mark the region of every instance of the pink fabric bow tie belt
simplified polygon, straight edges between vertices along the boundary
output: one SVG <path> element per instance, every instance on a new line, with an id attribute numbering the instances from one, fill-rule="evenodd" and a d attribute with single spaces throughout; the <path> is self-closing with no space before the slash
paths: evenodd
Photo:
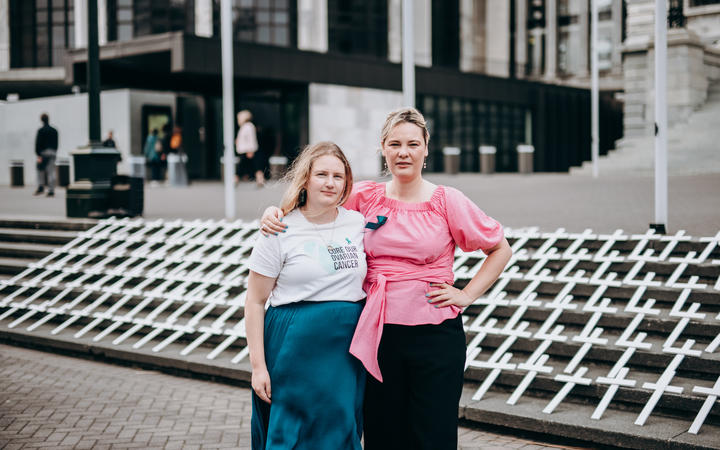
<path id="1" fill-rule="evenodd" d="M 361 361 L 368 372 L 382 383 L 382 376 L 378 362 L 378 351 L 384 325 L 386 321 L 386 282 L 411 281 L 417 281 L 433 283 L 453 282 L 453 274 L 450 267 L 432 267 L 432 264 L 418 265 L 405 261 L 393 259 L 368 258 L 368 270 L 365 284 L 367 296 L 366 303 L 357 325 L 350 348 L 350 352 Z M 403 322 L 417 325 L 427 323 L 427 316 L 418 314 L 416 318 L 411 314 L 403 318 Z"/>

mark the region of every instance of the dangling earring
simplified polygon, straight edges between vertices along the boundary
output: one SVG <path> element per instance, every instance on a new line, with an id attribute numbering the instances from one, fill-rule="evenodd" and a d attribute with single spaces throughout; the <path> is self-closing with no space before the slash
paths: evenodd
<path id="1" fill-rule="evenodd" d="M 306 204 L 307 198 L 307 192 L 305 188 L 302 188 L 298 196 L 298 206 L 303 206 Z"/>
<path id="2" fill-rule="evenodd" d="M 424 159 L 423 168 L 427 168 L 427 158 Z"/>

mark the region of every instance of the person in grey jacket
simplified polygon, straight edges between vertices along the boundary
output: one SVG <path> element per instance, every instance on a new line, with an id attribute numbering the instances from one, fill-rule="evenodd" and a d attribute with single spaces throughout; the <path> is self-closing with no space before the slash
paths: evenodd
<path id="1" fill-rule="evenodd" d="M 47 196 L 50 197 L 54 196 L 55 180 L 55 164 L 58 145 L 58 133 L 56 129 L 49 125 L 49 114 L 43 113 L 40 118 L 44 125 L 37 131 L 35 143 L 35 151 L 37 159 L 37 171 L 38 187 L 33 195 L 41 195 L 44 191 L 47 186 Z"/>

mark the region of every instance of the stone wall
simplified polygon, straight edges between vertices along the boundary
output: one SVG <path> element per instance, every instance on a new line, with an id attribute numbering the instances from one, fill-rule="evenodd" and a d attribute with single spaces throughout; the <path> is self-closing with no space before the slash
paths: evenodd
<path id="1" fill-rule="evenodd" d="M 40 116 L 44 111 L 49 114 L 50 122 L 59 132 L 58 158 L 68 158 L 73 150 L 88 143 L 87 94 L 47 97 L 0 104 L 0 172 L 0 185 L 9 185 L 9 172 L 8 167 L 11 160 L 24 160 L 25 172 L 25 185 L 34 185 L 36 178 L 34 148 L 36 130 L 41 127 Z M 114 132 L 114 138 L 123 160 L 118 166 L 119 172 L 129 173 L 129 155 L 134 154 L 142 154 L 141 115 L 142 105 L 147 104 L 168 106 L 174 109 L 175 101 L 175 94 L 169 93 L 121 89 L 101 92 L 101 136 L 103 140 L 111 128 Z"/>
<path id="2" fill-rule="evenodd" d="M 714 80 L 720 79 L 720 51 L 705 46 L 700 38 L 693 32 L 685 28 L 668 30 L 667 41 L 667 89 L 668 121 L 669 125 L 686 122 L 692 113 L 703 105 L 707 98 L 709 85 Z M 640 35 L 634 35 L 632 41 L 629 37 L 623 49 L 624 58 L 623 69 L 625 98 L 624 109 L 624 138 L 631 138 L 651 135 L 654 128 L 655 80 L 655 63 L 654 42 L 642 39 Z"/>
<path id="3" fill-rule="evenodd" d="M 353 168 L 355 177 L 359 179 L 378 176 L 381 171 L 379 148 L 380 132 L 387 114 L 402 105 L 402 92 L 313 83 L 309 87 L 309 143 L 329 140 L 339 145 L 346 154 Z"/>

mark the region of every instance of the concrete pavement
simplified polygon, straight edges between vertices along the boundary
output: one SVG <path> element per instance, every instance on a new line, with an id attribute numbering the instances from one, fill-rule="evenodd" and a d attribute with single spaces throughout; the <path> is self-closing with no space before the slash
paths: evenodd
<path id="1" fill-rule="evenodd" d="M 200 380 L 177 377 L 159 372 L 119 366 L 0 344 L 0 447 L 7 450 L 48 448 L 63 449 L 157 448 L 162 449 L 250 449 L 250 389 Z M 568 448 L 563 445 L 546 443 L 540 438 L 519 437 L 494 431 L 461 427 L 459 431 L 460 449 L 525 449 Z"/>

